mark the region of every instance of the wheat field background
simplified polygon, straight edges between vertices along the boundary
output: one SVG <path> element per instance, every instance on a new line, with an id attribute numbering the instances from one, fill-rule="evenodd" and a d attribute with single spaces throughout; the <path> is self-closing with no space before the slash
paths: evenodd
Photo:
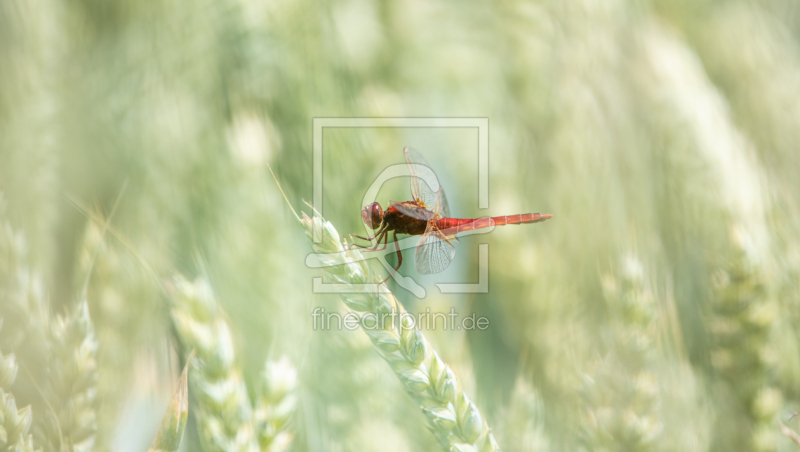
<path id="1" fill-rule="evenodd" d="M 542 1 L 477 2 L 345 0 L 200 0 L 193 2 L 117 0 L 0 0 L 0 451 L 132 451 L 151 450 L 258 451 L 799 451 L 800 344 L 800 4 L 796 0 Z M 416 273 L 409 249 L 401 273 L 417 278 L 429 294 L 422 300 L 389 281 L 391 293 L 360 298 L 313 293 L 312 277 L 354 284 L 386 275 L 374 262 L 321 269 L 305 265 L 311 251 L 341 251 L 337 236 L 364 231 L 359 212 L 365 191 L 384 167 L 401 162 L 404 146 L 414 146 L 428 158 L 447 190 L 454 217 L 543 212 L 555 217 L 539 225 L 510 226 L 461 240 L 454 263 L 438 279 Z M 270 164 L 294 208 L 311 216 L 312 190 L 312 119 L 316 117 L 489 117 L 490 210 L 477 209 L 478 132 L 472 129 L 325 129 L 322 218 L 296 220 L 267 169 Z M 312 312 L 319 307 L 329 312 L 456 312 L 488 318 L 486 330 L 427 329 L 381 332 L 313 329 Z M 479 243 L 489 243 L 489 293 L 442 295 L 433 283 L 476 281 Z M 408 180 L 398 178 L 382 188 L 378 202 L 408 200 Z M 305 234 L 317 221 L 327 241 L 314 245 Z"/>

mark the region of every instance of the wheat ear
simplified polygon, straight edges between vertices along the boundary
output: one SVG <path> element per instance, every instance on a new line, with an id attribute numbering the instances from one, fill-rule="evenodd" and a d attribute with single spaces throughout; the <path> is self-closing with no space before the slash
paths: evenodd
<path id="1" fill-rule="evenodd" d="M 358 314 L 363 331 L 368 335 L 376 350 L 386 361 L 402 383 L 406 391 L 419 405 L 427 421 L 427 427 L 435 436 L 443 451 L 472 451 L 488 452 L 500 450 L 477 406 L 468 398 L 454 372 L 442 361 L 421 332 L 414 326 L 408 314 L 385 285 L 380 284 L 377 291 L 354 293 L 340 293 L 341 299 L 348 308 Z M 356 291 L 355 286 L 366 284 L 375 284 L 378 280 L 357 250 L 345 249 L 335 228 L 316 212 L 314 219 L 304 214 L 300 221 L 311 241 L 311 246 L 325 265 L 325 274 L 332 282 L 349 287 Z M 313 243 L 314 230 L 322 231 L 320 243 Z M 381 319 L 401 319 L 398 326 L 392 321 L 379 326 Z"/>
<path id="2" fill-rule="evenodd" d="M 98 376 L 96 358 L 98 346 L 91 321 L 87 301 L 83 300 L 70 315 L 57 317 L 51 325 L 49 335 L 49 372 L 44 394 L 48 403 L 56 412 L 48 411 L 39 431 L 46 450 L 64 450 L 89 451 L 94 447 L 97 424 L 95 406 Z"/>
<path id="3" fill-rule="evenodd" d="M 0 452 L 34 452 L 33 439 L 29 432 L 32 421 L 32 411 L 30 405 L 18 410 L 13 396 L 8 390 L 13 383 L 18 372 L 18 368 L 14 354 L 3 355 L 0 352 Z M 36 451 L 41 452 L 41 448 Z"/>
<path id="4" fill-rule="evenodd" d="M 603 287 L 611 321 L 605 333 L 607 352 L 584 377 L 584 382 L 580 390 L 586 409 L 581 439 L 588 449 L 597 448 L 604 450 L 652 451 L 657 449 L 663 428 L 659 410 L 660 403 L 658 375 L 655 371 L 657 357 L 654 353 L 658 332 L 655 328 L 657 317 L 657 300 L 641 263 L 634 255 L 622 259 L 621 271 L 616 275 L 610 274 L 603 277 Z"/>
<path id="5" fill-rule="evenodd" d="M 0 333 L 0 342 L 19 354 L 24 365 L 35 367 L 46 366 L 45 351 L 47 347 L 47 327 L 49 320 L 46 305 L 45 286 L 43 276 L 28 263 L 28 246 L 23 234 L 14 230 L 4 216 L 1 193 L 0 196 L 0 316 L 5 320 L 5 327 Z"/>
<path id="6" fill-rule="evenodd" d="M 194 412 L 204 451 L 210 452 L 259 451 L 253 428 L 253 415 L 245 383 L 240 370 L 235 361 L 235 353 L 232 335 L 224 315 L 219 307 L 209 284 L 205 279 L 199 278 L 192 283 L 178 275 L 167 287 L 170 296 L 172 320 L 184 353 L 195 349 L 196 356 L 192 363 L 191 389 Z"/>
<path id="7" fill-rule="evenodd" d="M 261 376 L 259 394 L 256 404 L 255 415 L 255 426 L 262 451 L 275 452 L 288 450 L 294 438 L 290 422 L 297 408 L 297 371 L 286 356 L 277 361 L 267 361 Z"/>
<path id="8" fill-rule="evenodd" d="M 711 363 L 719 379 L 725 382 L 751 424 L 736 431 L 750 434 L 741 438 L 752 443 L 748 445 L 751 450 L 775 450 L 779 436 L 775 430 L 773 420 L 783 403 L 782 391 L 770 382 L 770 368 L 775 365 L 770 337 L 779 314 L 777 302 L 769 294 L 768 276 L 748 246 L 750 239 L 742 228 L 734 227 L 731 231 L 731 255 L 715 272 L 712 282 L 711 314 L 708 322 L 711 342 Z"/>

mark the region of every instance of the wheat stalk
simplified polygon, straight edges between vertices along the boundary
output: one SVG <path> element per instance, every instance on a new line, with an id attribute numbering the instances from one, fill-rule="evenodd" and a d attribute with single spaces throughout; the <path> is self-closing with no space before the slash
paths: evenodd
<path id="1" fill-rule="evenodd" d="M 779 426 L 782 433 L 794 442 L 800 446 L 800 435 L 796 432 L 781 422 L 779 422 Z"/>
<path id="2" fill-rule="evenodd" d="M 376 292 L 340 293 L 340 297 L 346 306 L 359 315 L 362 330 L 368 335 L 378 353 L 388 364 L 402 383 L 407 393 L 419 404 L 427 422 L 427 427 L 435 436 L 443 451 L 495 451 L 500 450 L 491 432 L 477 407 L 467 396 L 453 370 L 442 361 L 421 332 L 415 327 L 403 307 L 382 283 Z M 311 242 L 311 246 L 325 265 L 325 274 L 333 282 L 352 288 L 358 285 L 373 284 L 378 281 L 357 250 L 345 249 L 335 228 L 315 211 L 313 219 L 303 213 L 302 219 L 298 218 Z M 380 327 L 375 326 L 375 320 L 387 318 L 401 319 L 396 326 L 394 322 L 386 322 Z M 321 232 L 321 243 L 315 243 L 313 239 L 315 230 Z"/>
<path id="3" fill-rule="evenodd" d="M 229 326 L 215 299 L 212 289 L 205 279 L 199 278 L 191 283 L 181 276 L 176 276 L 171 284 L 166 285 L 170 294 L 172 320 L 184 351 L 196 350 L 196 356 L 192 364 L 191 388 L 195 414 L 203 448 L 208 452 L 259 451 L 253 429 L 253 415 L 245 384 L 240 370 L 235 361 L 234 343 Z"/>

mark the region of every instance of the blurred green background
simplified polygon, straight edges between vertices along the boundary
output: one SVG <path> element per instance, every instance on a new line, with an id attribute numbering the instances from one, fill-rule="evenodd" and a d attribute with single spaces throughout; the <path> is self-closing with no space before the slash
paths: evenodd
<path id="1" fill-rule="evenodd" d="M 304 265 L 310 248 L 265 166 L 270 163 L 295 209 L 312 199 L 312 117 L 488 117 L 490 122 L 490 211 L 492 215 L 532 212 L 555 214 L 548 223 L 503 228 L 461 240 L 454 263 L 440 279 L 449 282 L 476 281 L 478 243 L 490 243 L 490 289 L 488 294 L 441 295 L 430 277 L 419 278 L 430 295 L 421 300 L 389 283 L 409 312 L 451 310 L 488 317 L 491 326 L 485 331 L 424 331 L 431 344 L 459 377 L 505 451 L 792 451 L 800 447 L 780 431 L 800 403 L 800 53 L 800 4 L 796 0 L 552 1 L 475 2 L 338 0 L 333 2 L 236 0 L 195 1 L 1 0 L 0 5 L 0 190 L 3 194 L 0 247 L 0 353 L 14 353 L 21 368 L 11 389 L 19 407 L 31 405 L 34 447 L 58 451 L 46 440 L 50 412 L 61 412 L 62 435 L 70 424 L 89 442 L 70 450 L 144 451 L 153 440 L 183 364 L 165 283 L 177 274 L 209 281 L 233 337 L 234 366 L 253 399 L 266 361 L 290 363 L 298 371 L 290 451 L 397 451 L 438 450 L 418 408 L 361 331 L 313 331 L 312 309 L 341 310 L 338 298 L 312 293 L 312 278 L 321 273 Z M 426 156 L 446 187 L 454 217 L 484 216 L 477 208 L 477 131 L 473 129 L 325 129 L 323 214 L 343 234 L 364 232 L 359 213 L 364 192 L 384 167 L 403 162 L 402 147 L 413 146 Z M 93 342 L 92 367 L 80 366 L 87 342 L 72 348 L 58 321 L 79 311 L 85 299 Z M 183 450 L 199 450 L 202 427 L 191 409 Z M 394 180 L 381 191 L 380 203 L 407 198 L 407 180 Z M 92 375 L 91 383 L 57 388 L 65 373 Z M 417 275 L 408 251 L 402 274 Z"/>

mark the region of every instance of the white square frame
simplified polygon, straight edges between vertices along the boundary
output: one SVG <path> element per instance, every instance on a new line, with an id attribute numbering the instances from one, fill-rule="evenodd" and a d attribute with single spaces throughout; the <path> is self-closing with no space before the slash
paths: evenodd
<path id="1" fill-rule="evenodd" d="M 323 173 L 322 169 L 323 153 L 323 132 L 326 128 L 478 128 L 478 210 L 489 209 L 489 119 L 485 117 L 468 118 L 462 117 L 437 118 L 431 117 L 376 117 L 346 118 L 322 117 L 312 119 L 312 200 L 316 211 L 323 215 Z M 479 273 L 478 283 L 435 284 L 442 293 L 488 293 L 488 244 L 479 244 Z M 358 292 L 373 289 L 372 285 L 365 285 L 361 290 L 345 289 L 340 285 L 323 283 L 321 277 L 315 277 L 313 281 L 313 292 Z M 426 292 L 417 284 L 416 287 L 404 287 L 420 298 L 424 298 Z M 321 229 L 315 225 L 312 236 L 315 243 L 320 243 L 322 239 Z"/>

